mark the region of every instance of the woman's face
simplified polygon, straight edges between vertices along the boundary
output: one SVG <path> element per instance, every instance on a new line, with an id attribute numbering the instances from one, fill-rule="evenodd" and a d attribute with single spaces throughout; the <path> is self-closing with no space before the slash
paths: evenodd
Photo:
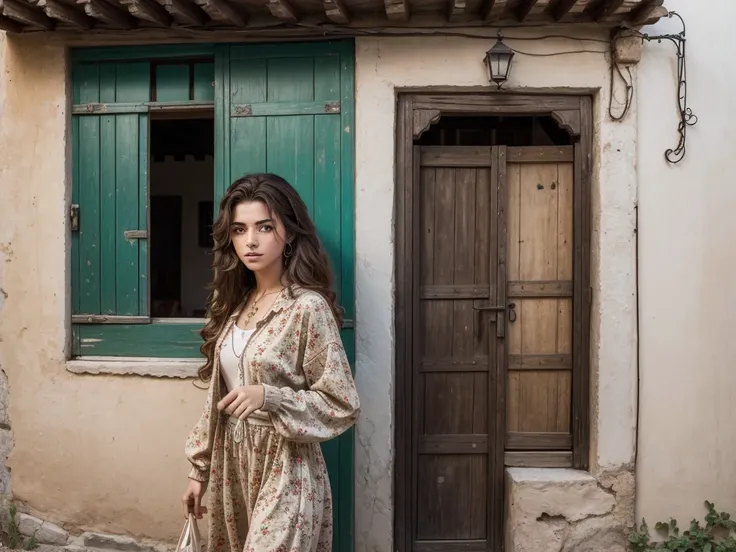
<path id="1" fill-rule="evenodd" d="M 238 204 L 234 209 L 230 231 L 230 237 L 237 255 L 247 268 L 256 273 L 277 269 L 279 273 L 284 269 L 283 255 L 286 233 L 283 223 L 275 213 L 271 213 L 265 203 L 258 201 L 250 201 Z"/>

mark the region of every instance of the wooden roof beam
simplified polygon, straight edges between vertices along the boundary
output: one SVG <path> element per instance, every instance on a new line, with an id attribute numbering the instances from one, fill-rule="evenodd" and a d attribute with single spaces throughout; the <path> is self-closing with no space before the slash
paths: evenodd
<path id="1" fill-rule="evenodd" d="M 189 25 L 198 26 L 204 26 L 210 19 L 206 13 L 200 8 L 192 3 L 188 0 L 165 0 L 165 8 L 171 15 L 177 15 Z"/>
<path id="2" fill-rule="evenodd" d="M 583 14 L 591 0 L 552 0 L 548 6 L 546 12 L 555 21 L 560 21 L 572 19 L 581 16 Z"/>
<path id="3" fill-rule="evenodd" d="M 323 0 L 324 8 L 326 16 L 332 21 L 338 24 L 350 24 L 350 15 L 344 4 L 343 0 Z"/>
<path id="4" fill-rule="evenodd" d="M 484 20 L 488 22 L 502 19 L 509 2 L 506 0 L 488 0 L 481 13 Z"/>
<path id="5" fill-rule="evenodd" d="M 273 16 L 279 19 L 290 22 L 297 22 L 298 18 L 297 13 L 288 0 L 267 0 L 267 6 Z"/>
<path id="6" fill-rule="evenodd" d="M 0 14 L 15 21 L 29 25 L 43 28 L 47 30 L 52 30 L 55 26 L 55 22 L 43 12 L 33 7 L 22 1 L 16 0 L 0 0 Z"/>
<path id="7" fill-rule="evenodd" d="M 384 0 L 385 11 L 389 20 L 396 21 L 408 21 L 410 17 L 410 12 L 408 2 L 408 0 Z"/>
<path id="8" fill-rule="evenodd" d="M 637 8 L 631 10 L 627 18 L 628 24 L 634 27 L 638 27 L 651 24 L 668 15 L 669 11 L 663 5 L 665 0 L 650 0 L 641 3 Z"/>
<path id="9" fill-rule="evenodd" d="M 234 7 L 230 0 L 194 0 L 205 12 L 213 11 L 218 13 L 237 27 L 244 28 L 247 26 L 248 18 L 242 13 Z"/>
<path id="10" fill-rule="evenodd" d="M 533 19 L 536 20 L 544 19 L 547 10 L 552 0 L 526 0 L 515 7 L 512 12 L 516 20 L 520 22 Z"/>
<path id="11" fill-rule="evenodd" d="M 173 19 L 163 6 L 155 0 L 119 0 L 122 5 L 126 5 L 129 13 L 135 17 L 158 25 L 164 27 L 169 27 L 173 23 Z"/>
<path id="12" fill-rule="evenodd" d="M 84 5 L 84 10 L 87 15 L 117 28 L 130 29 L 137 27 L 137 20 L 127 12 L 114 7 L 109 3 L 104 0 L 78 0 L 78 3 Z"/>
<path id="13" fill-rule="evenodd" d="M 465 0 L 449 0 L 448 13 L 448 21 L 459 21 L 465 16 L 467 7 Z"/>
<path id="14" fill-rule="evenodd" d="M 11 33 L 20 33 L 24 30 L 24 25 L 7 17 L 3 15 L 0 15 L 0 30 L 2 30 Z"/>
<path id="15" fill-rule="evenodd" d="M 43 9 L 46 15 L 50 18 L 55 19 L 86 30 L 91 29 L 94 25 L 94 20 L 81 11 L 67 4 L 62 3 L 57 0 L 39 0 L 37 6 Z"/>
<path id="16" fill-rule="evenodd" d="M 602 20 L 606 17 L 614 13 L 624 4 L 624 0 L 591 0 L 588 4 L 583 13 L 587 19 L 598 22 Z M 636 5 L 640 2 L 634 1 Z"/>

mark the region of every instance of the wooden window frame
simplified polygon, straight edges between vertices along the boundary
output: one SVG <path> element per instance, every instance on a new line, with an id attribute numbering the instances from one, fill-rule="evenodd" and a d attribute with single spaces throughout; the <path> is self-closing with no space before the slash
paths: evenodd
<path id="1" fill-rule="evenodd" d="M 571 427 L 572 435 L 572 468 L 588 470 L 590 442 L 589 428 L 590 410 L 590 313 L 592 294 L 590 283 L 592 151 L 593 143 L 593 90 L 540 90 L 535 93 L 523 92 L 429 88 L 398 91 L 396 127 L 396 228 L 395 251 L 396 288 L 395 321 L 395 384 L 396 394 L 394 495 L 395 499 L 394 530 L 396 551 L 409 552 L 412 546 L 413 534 L 411 505 L 412 479 L 412 359 L 415 312 L 412 305 L 414 272 L 419 265 L 412 237 L 418 221 L 418 210 L 415 204 L 414 182 L 415 164 L 413 141 L 444 115 L 515 116 L 550 116 L 570 135 L 574 145 L 573 238 L 573 361 Z M 503 452 L 507 432 L 492 429 L 489 438 L 501 452 L 491 455 L 494 494 L 490 508 L 497 510 L 491 516 L 498 521 L 489 530 L 489 540 L 496 546 L 501 546 L 503 535 Z M 498 391 L 495 405 L 502 401 L 502 407 L 497 409 L 502 418 L 495 428 L 505 428 L 505 405 L 506 383 L 504 378 L 498 377 L 503 389 Z M 539 467 L 551 467 L 546 458 Z"/>
<path id="2" fill-rule="evenodd" d="M 158 319 L 147 316 L 128 317 L 75 314 L 71 316 L 70 351 L 72 359 L 128 358 L 187 359 L 200 358 L 201 330 L 205 320 L 196 318 Z M 231 47 L 247 50 L 247 55 L 256 58 L 282 55 L 288 44 L 279 43 L 265 44 L 216 44 L 135 46 L 76 48 L 71 50 L 72 72 L 82 64 L 100 62 L 149 62 L 154 72 L 157 65 L 196 62 L 212 62 L 216 72 L 230 59 L 218 54 Z M 215 177 L 214 196 L 215 206 L 230 183 L 229 154 L 225 147 L 224 133 L 230 133 L 229 114 L 222 87 L 212 100 L 200 101 L 193 100 L 162 102 L 156 101 L 122 104 L 75 104 L 72 98 L 71 111 L 73 115 L 95 114 L 136 113 L 165 117 L 170 113 L 214 113 L 216 126 L 222 129 L 224 137 L 215 136 Z M 340 88 L 342 127 L 352 129 L 354 125 L 355 74 L 354 69 L 354 44 L 352 40 L 302 42 L 290 52 L 290 57 L 309 57 L 325 53 L 338 54 L 343 77 Z M 344 236 L 343 257 L 354 258 L 354 132 L 349 132 L 350 140 L 344 137 L 340 155 L 342 166 L 341 195 L 345 216 L 342 221 Z M 354 332 L 354 284 L 345 287 L 343 299 L 346 308 L 343 332 Z M 354 266 L 349 263 L 341 268 L 343 282 L 354 282 Z M 74 297 L 73 286 L 79 285 L 79 276 L 75 274 L 75 249 L 72 242 L 72 287 L 68 290 Z M 98 349 L 84 354 L 82 345 L 85 340 L 96 341 Z M 80 164 L 72 159 L 72 187 L 79 181 L 74 172 Z M 69 132 L 74 140 L 74 122 L 73 121 Z M 146 298 L 150 302 L 150 289 Z"/>

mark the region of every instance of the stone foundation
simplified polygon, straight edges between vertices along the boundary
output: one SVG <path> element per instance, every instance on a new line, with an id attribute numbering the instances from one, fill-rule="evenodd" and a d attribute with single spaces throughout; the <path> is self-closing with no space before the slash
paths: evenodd
<path id="1" fill-rule="evenodd" d="M 145 540 L 137 540 L 128 536 L 114 535 L 92 532 L 85 532 L 74 536 L 62 528 L 52 523 L 24 513 L 16 513 L 16 522 L 20 533 L 27 538 L 33 537 L 38 546 L 36 552 L 172 552 L 175 548 L 174 544 Z M 7 531 L 8 516 L 5 522 L 5 530 Z"/>
<path id="2" fill-rule="evenodd" d="M 596 477 L 586 472 L 570 469 L 510 468 L 506 470 L 506 552 L 624 552 L 628 549 L 627 532 L 634 522 L 635 482 L 633 468 L 626 467 L 614 472 L 604 472 Z"/>

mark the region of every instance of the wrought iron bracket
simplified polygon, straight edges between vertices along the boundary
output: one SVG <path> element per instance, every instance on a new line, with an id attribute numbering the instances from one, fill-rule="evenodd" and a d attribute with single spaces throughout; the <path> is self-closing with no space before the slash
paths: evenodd
<path id="1" fill-rule="evenodd" d="M 677 147 L 667 149 L 664 154 L 666 160 L 671 164 L 679 163 L 685 157 L 686 147 L 687 127 L 695 125 L 699 120 L 687 103 L 687 79 L 686 56 L 686 26 L 682 17 L 673 11 L 668 13 L 669 18 L 675 17 L 681 21 L 682 29 L 679 33 L 673 34 L 651 35 L 633 30 L 635 35 L 640 37 L 642 41 L 657 42 L 668 41 L 675 45 L 677 64 L 677 96 L 679 111 L 679 121 L 677 129 L 679 136 Z"/>

